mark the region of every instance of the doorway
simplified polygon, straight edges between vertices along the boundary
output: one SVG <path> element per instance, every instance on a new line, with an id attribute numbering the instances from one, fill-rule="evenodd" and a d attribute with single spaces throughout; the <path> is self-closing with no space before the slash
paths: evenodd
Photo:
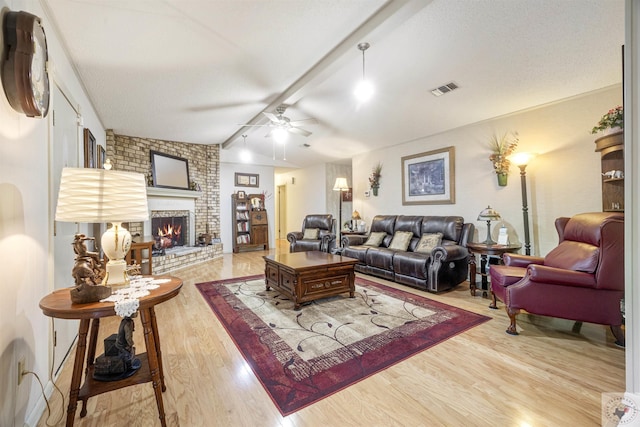
<path id="1" fill-rule="evenodd" d="M 53 131 L 53 139 L 50 146 L 50 190 L 51 194 L 50 217 L 53 224 L 53 281 L 55 290 L 68 287 L 73 285 L 73 280 L 71 272 L 74 262 L 74 254 L 71 244 L 77 229 L 76 224 L 72 223 L 54 221 L 62 169 L 66 167 L 78 167 L 79 151 L 79 136 L 78 115 L 75 108 L 65 95 L 58 87 L 54 86 L 52 101 Z M 79 320 L 53 319 L 54 364 L 53 372 L 57 374 L 77 335 Z"/>

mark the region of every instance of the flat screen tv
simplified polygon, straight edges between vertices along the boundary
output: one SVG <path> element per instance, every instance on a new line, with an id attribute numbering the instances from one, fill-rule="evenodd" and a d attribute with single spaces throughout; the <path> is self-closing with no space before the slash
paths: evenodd
<path id="1" fill-rule="evenodd" d="M 190 190 L 189 179 L 188 160 L 183 158 L 154 151 L 150 152 L 152 170 L 153 186 L 158 187 Z"/>

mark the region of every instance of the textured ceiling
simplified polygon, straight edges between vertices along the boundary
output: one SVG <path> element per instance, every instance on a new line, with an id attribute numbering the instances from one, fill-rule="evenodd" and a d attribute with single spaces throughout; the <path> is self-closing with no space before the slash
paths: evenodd
<path id="1" fill-rule="evenodd" d="M 104 126 L 120 134 L 203 144 L 223 144 L 223 160 L 238 161 L 244 135 L 256 163 L 287 167 L 303 167 L 322 162 L 339 162 L 366 151 L 403 142 L 620 83 L 621 79 L 621 46 L 624 42 L 624 0 L 450 0 L 416 1 L 348 0 L 229 0 L 225 1 L 183 0 L 44 0 Z M 286 162 L 280 146 L 273 161 L 273 144 L 266 127 L 241 128 L 242 123 L 265 124 L 261 111 L 272 112 L 282 103 L 290 105 L 285 114 L 291 121 L 314 117 L 319 123 L 302 126 L 313 133 L 310 137 L 291 135 L 286 145 Z M 366 75 L 377 87 L 372 101 L 359 106 L 351 91 L 362 75 L 362 55 L 356 44 L 365 41 L 372 45 L 366 52 Z M 436 99 L 429 90 L 450 82 L 460 85 L 458 90 Z"/>

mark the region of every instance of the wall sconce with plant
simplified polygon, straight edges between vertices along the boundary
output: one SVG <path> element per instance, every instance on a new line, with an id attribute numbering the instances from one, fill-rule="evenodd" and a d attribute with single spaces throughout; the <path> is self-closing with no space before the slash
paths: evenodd
<path id="1" fill-rule="evenodd" d="M 494 134 L 491 139 L 489 144 L 493 154 L 489 155 L 489 159 L 492 163 L 497 176 L 499 186 L 506 186 L 511 163 L 508 157 L 515 152 L 519 141 L 517 132 L 504 133 L 500 138 Z"/>
<path id="2" fill-rule="evenodd" d="M 381 162 L 378 162 L 378 164 L 372 168 L 372 173 L 370 177 L 369 178 L 370 187 L 372 190 L 374 196 L 378 196 L 378 191 L 380 184 L 380 183 L 382 164 Z"/>
<path id="3" fill-rule="evenodd" d="M 617 132 L 623 130 L 624 126 L 624 115 L 622 106 L 616 106 L 615 108 L 611 109 L 605 114 L 601 118 L 596 126 L 592 129 L 591 133 L 595 134 L 599 132 L 606 134 Z"/>

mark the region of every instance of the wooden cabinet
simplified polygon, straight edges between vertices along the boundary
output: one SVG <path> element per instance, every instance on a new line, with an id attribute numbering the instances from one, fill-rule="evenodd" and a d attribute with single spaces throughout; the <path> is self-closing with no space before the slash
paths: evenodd
<path id="1" fill-rule="evenodd" d="M 624 212 L 624 133 L 620 131 L 599 138 L 595 140 L 596 147 L 595 151 L 601 153 L 602 193 L 602 209 L 606 212 Z"/>
<path id="2" fill-rule="evenodd" d="M 251 236 L 253 243 L 258 245 L 262 245 L 265 247 L 262 249 L 268 249 L 268 229 L 267 212 L 264 210 L 254 210 L 250 212 L 251 232 Z"/>
<path id="3" fill-rule="evenodd" d="M 269 248 L 268 233 L 268 223 L 266 210 L 258 208 L 251 204 L 252 199 L 261 196 L 256 194 L 247 195 L 243 198 L 238 197 L 237 193 L 232 195 L 233 237 L 233 252 L 236 253 L 244 251 L 266 250 Z"/>

